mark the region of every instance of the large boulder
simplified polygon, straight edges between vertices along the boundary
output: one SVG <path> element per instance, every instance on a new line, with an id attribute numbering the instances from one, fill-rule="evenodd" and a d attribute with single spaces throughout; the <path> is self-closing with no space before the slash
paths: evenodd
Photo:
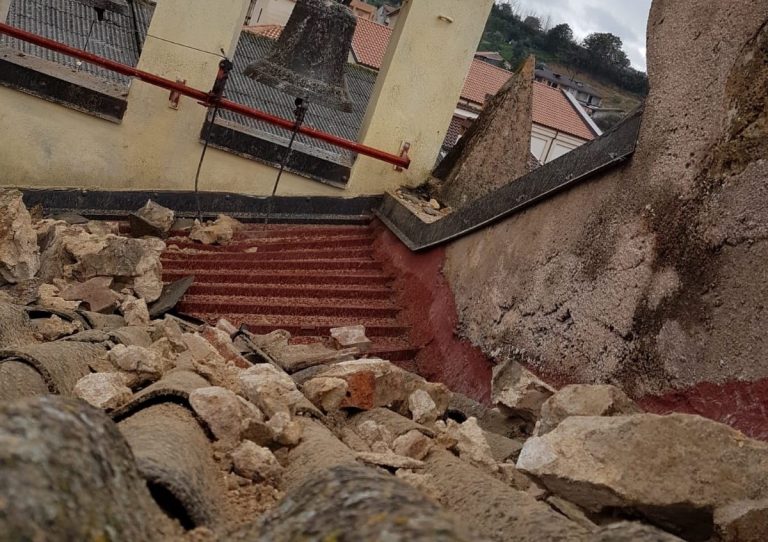
<path id="1" fill-rule="evenodd" d="M 32 279 L 38 271 L 40 266 L 40 256 L 36 232 L 32 225 L 31 217 L 23 202 L 21 192 L 14 190 L 0 190 L 0 283 L 16 283 Z"/>
<path id="2" fill-rule="evenodd" d="M 606 416 L 629 415 L 643 412 L 623 391 L 613 385 L 569 385 L 560 390 L 542 405 L 539 422 L 536 429 L 536 435 L 542 435 L 551 431 L 563 420 L 572 416 Z"/>
<path id="3" fill-rule="evenodd" d="M 768 494 L 768 444 L 750 439 L 727 426 L 697 416 L 678 414 L 667 416 L 640 414 L 620 417 L 569 417 L 547 435 L 528 439 L 516 464 L 519 469 L 533 476 L 550 491 L 594 512 L 622 510 L 642 515 L 652 522 L 689 540 L 707 540 L 713 535 L 713 510 L 736 501 L 763 498 Z"/>

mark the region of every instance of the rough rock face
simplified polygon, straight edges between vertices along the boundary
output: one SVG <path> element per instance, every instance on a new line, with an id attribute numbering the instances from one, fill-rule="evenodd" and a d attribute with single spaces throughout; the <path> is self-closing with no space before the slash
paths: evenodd
<path id="1" fill-rule="evenodd" d="M 525 444 L 517 463 L 519 469 L 533 476 L 551 491 L 589 510 L 635 510 L 665 529 L 684 533 L 689 540 L 707 540 L 713 533 L 713 510 L 733 502 L 748 499 L 765 498 L 768 493 L 768 444 L 750 439 L 728 427 L 697 416 L 679 414 L 667 416 L 641 414 L 621 417 L 571 417 L 564 420 L 556 429 L 542 437 L 531 438 Z"/>
<path id="2" fill-rule="evenodd" d="M 217 439 L 231 445 L 239 441 L 243 425 L 242 412 L 243 408 L 236 394 L 226 388 L 216 387 L 195 389 L 189 396 L 189 401 L 196 414 L 205 421 Z"/>
<path id="3" fill-rule="evenodd" d="M 528 172 L 531 143 L 531 125 L 535 60 L 530 56 L 522 67 L 490 101 L 479 117 L 435 171 L 435 176 L 444 180 L 440 190 L 441 197 L 452 206 L 457 207 L 472 201 L 517 178 Z"/>
<path id="4" fill-rule="evenodd" d="M 174 223 L 175 215 L 173 210 L 163 207 L 149 199 L 144 206 L 136 212 L 136 216 L 140 218 L 148 228 L 147 234 L 155 234 L 162 237 L 166 236 L 170 231 Z"/>
<path id="5" fill-rule="evenodd" d="M 234 540 L 352 540 L 396 540 L 420 542 L 443 542 L 474 539 L 463 533 L 450 516 L 416 490 L 394 477 L 360 466 L 340 466 L 332 469 L 316 472 L 297 488 L 257 525 L 240 533 Z M 346 502 L 345 506 L 339 507 L 338 502 Z M 364 500 L 358 497 L 366 494 Z"/>
<path id="6" fill-rule="evenodd" d="M 126 386 L 122 376 L 117 373 L 94 373 L 81 378 L 74 387 L 74 394 L 88 403 L 95 407 L 106 410 L 113 410 L 127 403 L 132 397 L 132 390 Z"/>
<path id="7" fill-rule="evenodd" d="M 236 232 L 242 228 L 242 224 L 236 220 L 225 215 L 219 215 L 215 221 L 207 224 L 196 221 L 189 234 L 189 238 L 206 245 L 215 244 L 225 244 L 232 241 Z"/>
<path id="8" fill-rule="evenodd" d="M 540 417 L 536 426 L 536 435 L 540 436 L 551 431 L 563 420 L 571 416 L 615 416 L 637 414 L 643 412 L 622 390 L 610 385 L 569 385 L 558 391 L 542 405 Z"/>
<path id="9" fill-rule="evenodd" d="M 653 1 L 648 28 L 648 66 L 651 90 L 645 108 L 637 150 L 631 162 L 579 184 L 493 226 L 453 243 L 447 250 L 445 274 L 454 290 L 461 328 L 468 338 L 494 357 L 521 360 L 552 382 L 618 383 L 633 399 L 687 389 L 702 383 L 746 382 L 768 377 L 764 354 L 768 349 L 768 320 L 756 317 L 768 304 L 763 262 L 768 260 L 768 176 L 766 115 L 768 6 L 763 0 L 743 0 L 725 3 L 701 0 Z M 703 394 L 688 402 L 683 394 L 680 405 L 748 430 L 756 421 L 727 394 L 716 403 Z"/>
<path id="10" fill-rule="evenodd" d="M 32 279 L 39 270 L 40 262 L 40 255 L 37 243 L 37 236 L 32 224 L 31 217 L 23 203 L 21 192 L 14 190 L 0 189 L 0 244 L 0 283 L 15 283 Z"/>
<path id="11" fill-rule="evenodd" d="M 153 502 L 144 480 L 139 476 L 130 449 L 114 424 L 107 416 L 82 402 L 49 396 L 0 405 L 0 482 L 4 495 L 13 497 L 4 499 L 0 519 L 0 534 L 6 540 L 47 540 L 55 532 L 55 538 L 65 540 L 167 540 L 172 534 L 168 521 Z"/>
<path id="12" fill-rule="evenodd" d="M 517 362 L 507 361 L 494 367 L 492 382 L 492 399 L 495 404 L 512 414 L 533 420 L 538 418 L 542 406 L 556 391 Z"/>
<path id="13" fill-rule="evenodd" d="M 265 481 L 274 483 L 279 479 L 283 469 L 271 451 L 267 448 L 259 446 L 252 442 L 248 441 L 244 441 L 236 450 L 232 452 L 232 458 L 235 472 L 240 475 L 246 478 L 257 481 Z"/>
<path id="14" fill-rule="evenodd" d="M 763 542 L 768 539 L 768 498 L 758 501 L 741 501 L 730 504 L 716 510 L 714 517 L 718 539 L 723 542 Z"/>

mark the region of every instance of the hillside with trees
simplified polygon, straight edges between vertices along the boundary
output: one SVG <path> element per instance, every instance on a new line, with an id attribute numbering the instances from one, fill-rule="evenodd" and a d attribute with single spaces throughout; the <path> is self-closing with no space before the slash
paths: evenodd
<path id="1" fill-rule="evenodd" d="M 626 92 L 641 96 L 647 94 L 648 86 L 646 74 L 631 67 L 628 55 L 624 52 L 621 38 L 609 33 L 592 33 L 580 42 L 576 41 L 571 27 L 567 24 L 551 25 L 550 20 L 523 12 L 515 1 L 494 4 L 481 43 L 480 49 L 499 51 L 514 67 L 531 54 L 535 55 L 538 61 L 564 66 L 601 83 L 612 85 Z"/>
<path id="2" fill-rule="evenodd" d="M 584 82 L 598 90 L 604 96 L 603 107 L 629 111 L 640 103 L 648 92 L 648 82 L 646 74 L 631 67 L 629 59 L 624 51 L 621 37 L 608 33 L 594 33 L 579 42 L 568 24 L 552 25 L 551 18 L 538 16 L 522 10 L 516 0 L 496 1 L 488 21 L 479 48 L 484 51 L 498 51 L 514 68 L 532 53 L 539 63 L 545 63 L 552 70 Z M 399 5 L 399 0 L 366 0 L 379 7 L 384 4 Z M 619 118 L 607 118 L 607 125 L 613 124 Z"/>

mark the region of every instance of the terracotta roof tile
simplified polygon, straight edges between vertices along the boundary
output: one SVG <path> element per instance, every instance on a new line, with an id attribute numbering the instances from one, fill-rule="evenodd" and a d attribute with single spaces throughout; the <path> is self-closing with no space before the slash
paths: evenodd
<path id="1" fill-rule="evenodd" d="M 260 35 L 275 40 L 279 38 L 283 30 L 283 26 L 277 25 L 268 25 L 260 25 L 250 26 L 244 27 L 244 30 L 250 32 L 254 34 Z"/>
<path id="2" fill-rule="evenodd" d="M 561 90 L 552 88 L 543 83 L 533 82 L 533 119 L 535 123 L 563 132 L 582 139 L 589 140 L 595 139 L 595 135 L 586 122 Z"/>
<path id="3" fill-rule="evenodd" d="M 561 90 L 551 88 L 544 84 L 535 82 L 533 100 L 533 122 L 585 140 L 593 140 L 595 135 L 587 124 Z M 381 69 L 392 32 L 391 28 L 358 17 L 358 23 L 353 39 L 352 49 L 357 62 L 362 65 L 377 70 Z M 482 106 L 489 95 L 494 96 L 508 80 L 513 73 L 477 59 L 473 60 L 461 94 L 462 99 Z M 279 37 L 283 27 L 276 25 L 258 25 L 245 30 L 275 39 Z"/>
<path id="4" fill-rule="evenodd" d="M 488 95 L 492 96 L 496 94 L 512 75 L 512 73 L 508 71 L 474 58 L 466 79 L 462 93 L 462 98 L 466 100 L 480 104 L 484 104 Z"/>
<path id="5" fill-rule="evenodd" d="M 364 66 L 377 70 L 381 69 L 392 32 L 392 29 L 383 25 L 364 19 L 359 18 L 353 39 L 352 47 L 353 53 L 358 63 Z"/>

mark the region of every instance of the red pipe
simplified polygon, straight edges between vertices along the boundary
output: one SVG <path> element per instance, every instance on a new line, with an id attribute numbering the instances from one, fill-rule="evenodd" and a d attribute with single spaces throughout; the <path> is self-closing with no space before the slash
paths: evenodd
<path id="1" fill-rule="evenodd" d="M 95 64 L 126 76 L 133 77 L 153 85 L 197 100 L 203 105 L 209 107 L 217 104 L 216 98 L 211 94 L 103 57 L 61 43 L 0 22 L 0 32 L 21 40 L 71 56 L 90 63 Z M 407 155 L 399 156 L 349 140 L 306 126 L 299 127 L 299 133 L 357 153 L 407 169 L 411 162 Z M 294 121 L 275 116 L 263 111 L 236 103 L 226 99 L 218 100 L 218 107 L 290 130 L 294 129 Z"/>

